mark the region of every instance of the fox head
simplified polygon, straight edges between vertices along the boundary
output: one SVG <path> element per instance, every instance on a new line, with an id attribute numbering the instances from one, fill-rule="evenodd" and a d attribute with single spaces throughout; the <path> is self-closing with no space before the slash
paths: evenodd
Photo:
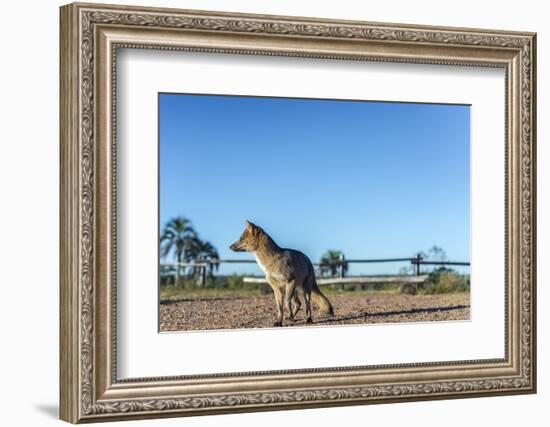
<path id="1" fill-rule="evenodd" d="M 246 221 L 246 227 L 244 231 L 238 240 L 230 246 L 230 249 L 236 252 L 254 252 L 258 249 L 261 237 L 265 234 L 262 228 L 258 226 L 247 220 Z"/>

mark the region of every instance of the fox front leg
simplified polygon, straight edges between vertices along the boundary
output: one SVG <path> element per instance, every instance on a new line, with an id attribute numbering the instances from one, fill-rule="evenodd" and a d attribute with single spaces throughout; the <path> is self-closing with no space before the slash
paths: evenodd
<path id="1" fill-rule="evenodd" d="M 273 287 L 274 294 L 276 307 L 277 311 L 277 318 L 274 324 L 272 325 L 277 327 L 282 326 L 283 318 L 283 298 L 282 291 L 283 290 L 278 287 Z"/>

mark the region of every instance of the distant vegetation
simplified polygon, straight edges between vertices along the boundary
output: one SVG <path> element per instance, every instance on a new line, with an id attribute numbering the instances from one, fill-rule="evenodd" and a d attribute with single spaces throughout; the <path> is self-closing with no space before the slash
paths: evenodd
<path id="1" fill-rule="evenodd" d="M 458 274 L 455 270 L 444 267 L 440 267 L 429 273 L 428 281 L 423 286 L 419 288 L 418 292 L 424 294 L 438 294 L 443 293 L 466 292 L 470 292 L 470 275 L 464 275 Z"/>
<path id="2" fill-rule="evenodd" d="M 448 260 L 446 253 L 442 248 L 436 245 L 434 245 L 427 251 L 420 250 L 411 256 L 413 257 L 420 256 L 423 260 L 437 261 L 444 262 Z M 407 274 L 415 274 L 415 266 L 411 264 L 411 265 L 401 267 L 398 274 L 408 275 Z M 422 273 L 424 274 L 427 272 L 423 270 Z M 426 266 L 422 268 L 427 268 Z"/>
<path id="3" fill-rule="evenodd" d="M 168 285 L 161 282 L 160 291 L 160 301 L 180 300 L 188 298 L 237 297 L 242 297 L 259 296 L 265 294 L 269 294 L 272 292 L 269 285 L 251 286 L 244 283 L 242 275 L 231 274 L 233 275 L 212 275 L 207 278 L 204 286 L 199 286 L 198 281 L 194 279 L 186 278 L 181 278 L 178 286 Z"/>
<path id="4" fill-rule="evenodd" d="M 269 285 L 255 286 L 245 284 L 243 278 L 251 274 L 241 275 L 236 274 L 226 275 L 213 274 L 219 268 L 219 263 L 207 263 L 207 269 L 202 281 L 199 280 L 203 266 L 175 266 L 170 264 L 200 263 L 202 261 L 214 261 L 219 259 L 218 251 L 210 242 L 202 240 L 189 219 L 179 216 L 172 219 L 165 224 L 160 237 L 160 255 L 166 264 L 162 265 L 160 271 L 161 298 L 170 298 L 174 296 L 204 291 L 209 294 L 218 292 L 239 294 L 255 294 L 270 293 Z M 425 284 L 414 286 L 405 285 L 400 288 L 394 284 L 388 283 L 361 285 L 356 284 L 332 285 L 323 288 L 330 292 L 354 291 L 397 292 L 427 294 L 470 292 L 470 277 L 446 266 L 422 266 L 420 273 L 429 275 Z M 348 277 L 348 266 L 343 251 L 332 249 L 326 251 L 319 260 L 318 277 L 326 278 L 337 277 L 342 273 Z M 435 245 L 426 251 L 418 251 L 413 257 L 419 255 L 426 260 L 444 262 L 448 260 L 445 251 L 440 247 Z M 397 275 L 412 275 L 416 273 L 414 265 L 410 264 L 399 269 Z"/>
<path id="5" fill-rule="evenodd" d="M 180 217 L 173 218 L 165 224 L 160 237 L 160 256 L 165 259 L 172 258 L 173 262 L 178 265 L 175 267 L 166 267 L 161 270 L 161 282 L 163 277 L 167 281 L 169 277 L 174 276 L 174 285 L 179 286 L 182 278 L 187 279 L 196 279 L 201 269 L 197 267 L 182 267 L 179 264 L 184 263 L 199 263 L 202 261 L 219 259 L 219 255 L 217 250 L 210 242 L 202 240 L 188 218 Z M 210 263 L 208 266 L 208 275 L 212 278 L 214 269 L 217 269 L 219 265 Z"/>
<path id="6" fill-rule="evenodd" d="M 342 251 L 338 250 L 329 250 L 321 257 L 319 269 L 321 277 L 335 277 L 343 268 L 343 273 L 346 274 L 348 270 L 348 263 L 341 263 L 344 259 L 344 255 Z"/>
<path id="7" fill-rule="evenodd" d="M 421 274 L 428 274 L 428 280 L 422 285 L 418 286 L 416 291 L 421 294 L 438 294 L 445 293 L 470 292 L 470 274 L 461 274 L 457 271 L 447 266 L 424 266 L 421 270 Z M 414 256 L 419 256 L 426 260 L 444 262 L 448 260 L 446 253 L 442 247 L 435 245 L 426 251 L 418 251 Z M 399 274 L 414 274 L 414 265 L 400 268 Z"/>
<path id="8" fill-rule="evenodd" d="M 201 287 L 203 288 L 220 289 L 237 289 L 245 287 L 250 285 L 245 285 L 243 279 L 246 276 L 242 275 L 233 274 L 229 275 L 209 275 L 206 279 L 204 286 L 199 286 L 196 279 L 187 277 L 181 277 L 179 281 L 178 287 L 184 289 L 193 289 Z"/>

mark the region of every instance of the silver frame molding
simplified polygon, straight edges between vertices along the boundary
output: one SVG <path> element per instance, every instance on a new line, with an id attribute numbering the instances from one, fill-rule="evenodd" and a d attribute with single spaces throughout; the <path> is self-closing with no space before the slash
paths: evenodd
<path id="1" fill-rule="evenodd" d="M 535 101 L 536 37 L 534 33 L 346 21 L 77 3 L 61 7 L 60 66 L 61 210 L 60 229 L 60 418 L 71 423 L 299 408 L 528 393 L 536 392 L 536 238 Z M 181 50 L 235 54 L 291 56 L 330 59 L 499 67 L 506 70 L 506 86 L 502 92 L 506 100 L 505 231 L 505 355 L 502 359 L 373 366 L 363 366 L 156 378 L 117 379 L 116 354 L 116 61 L 118 48 Z"/>

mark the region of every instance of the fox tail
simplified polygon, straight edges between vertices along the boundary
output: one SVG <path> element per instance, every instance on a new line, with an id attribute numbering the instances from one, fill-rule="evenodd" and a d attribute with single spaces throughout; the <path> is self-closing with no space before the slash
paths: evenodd
<path id="1" fill-rule="evenodd" d="M 332 316 L 334 315 L 334 310 L 332 305 L 326 296 L 322 293 L 315 280 L 314 279 L 311 292 L 312 300 L 316 305 L 318 305 L 321 311 L 322 312 L 327 315 Z"/>

